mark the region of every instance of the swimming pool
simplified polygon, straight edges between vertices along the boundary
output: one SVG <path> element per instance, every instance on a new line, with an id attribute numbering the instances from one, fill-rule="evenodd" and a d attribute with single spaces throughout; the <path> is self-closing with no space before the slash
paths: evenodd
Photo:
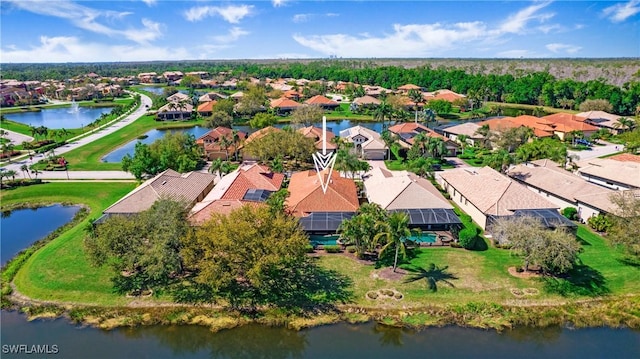
<path id="1" fill-rule="evenodd" d="M 408 238 L 410 240 L 417 243 L 435 243 L 437 239 L 436 234 L 428 232 L 424 232 L 420 234 L 415 234 Z"/>
<path id="2" fill-rule="evenodd" d="M 310 240 L 311 244 L 315 246 L 322 245 L 338 245 L 337 240 L 339 237 L 339 235 L 330 235 L 326 236 L 316 235 L 310 235 Z"/>

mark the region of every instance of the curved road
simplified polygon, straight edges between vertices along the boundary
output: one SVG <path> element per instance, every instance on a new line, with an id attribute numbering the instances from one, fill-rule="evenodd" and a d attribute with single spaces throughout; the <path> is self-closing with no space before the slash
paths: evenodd
<path id="1" fill-rule="evenodd" d="M 141 93 L 141 104 L 135 111 L 128 115 L 124 119 L 117 121 L 113 121 L 89 132 L 89 135 L 83 134 L 84 137 L 80 138 L 76 137 L 68 140 L 68 144 L 58 148 L 55 150 L 56 154 L 63 154 L 106 136 L 133 122 L 142 116 L 147 112 L 147 108 L 151 107 L 152 103 L 151 98 Z M 47 179 L 57 179 L 61 180 L 74 179 L 86 179 L 107 180 L 105 179 L 133 180 L 134 176 L 127 172 L 120 171 L 43 171 L 38 174 L 38 178 Z M 45 157 L 43 154 L 34 155 L 32 160 L 25 158 L 9 163 L 5 163 L 3 168 L 9 170 L 13 170 L 17 172 L 16 178 L 21 178 L 25 177 L 24 173 L 19 168 L 26 163 L 27 167 Z"/>

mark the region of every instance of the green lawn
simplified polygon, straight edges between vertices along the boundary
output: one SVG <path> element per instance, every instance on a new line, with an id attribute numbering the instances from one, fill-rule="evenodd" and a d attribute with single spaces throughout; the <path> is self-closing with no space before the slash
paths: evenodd
<path id="1" fill-rule="evenodd" d="M 83 228 L 90 218 L 97 218 L 104 209 L 133 189 L 135 185 L 130 183 L 90 182 L 81 183 L 50 183 L 5 191 L 1 193 L 2 206 L 5 208 L 15 204 L 32 202 L 39 203 L 74 203 L 87 205 L 91 210 L 89 218 L 43 247 L 27 260 L 14 279 L 18 291 L 35 299 L 115 305 L 125 303 L 127 299 L 112 293 L 110 275 L 106 268 L 94 268 L 87 263 L 83 250 Z"/>
<path id="2" fill-rule="evenodd" d="M 371 265 L 364 265 L 344 255 L 329 255 L 320 257 L 321 266 L 335 270 L 351 278 L 354 284 L 354 301 L 356 305 L 373 306 L 386 302 L 375 301 L 365 298 L 366 293 L 371 290 L 394 289 L 404 294 L 403 306 L 414 307 L 436 304 L 462 304 L 472 302 L 490 302 L 502 304 L 512 304 L 533 302 L 553 304 L 564 302 L 568 299 L 582 299 L 596 297 L 603 295 L 619 295 L 636 294 L 640 292 L 640 268 L 625 264 L 621 261 L 622 253 L 606 244 L 603 238 L 590 232 L 586 227 L 580 227 L 577 234 L 583 242 L 583 252 L 579 255 L 582 265 L 566 279 L 558 279 L 556 285 L 550 286 L 548 280 L 539 278 L 516 278 L 508 273 L 507 268 L 521 265 L 522 261 L 507 250 L 490 247 L 485 251 L 470 251 L 462 249 L 446 247 L 421 248 L 416 251 L 416 256 L 402 267 L 413 266 L 426 268 L 431 262 L 440 267 L 448 265 L 448 272 L 459 278 L 452 281 L 456 288 L 451 288 L 444 284 L 439 284 L 437 293 L 428 291 L 425 281 L 405 283 L 401 280 L 385 280 L 376 277 L 380 270 Z M 539 294 L 522 296 L 520 300 L 510 291 L 515 288 L 522 290 L 529 288 L 537 290 Z M 388 300 L 384 306 L 392 306 L 393 300 Z"/>
<path id="3" fill-rule="evenodd" d="M 155 121 L 153 116 L 144 116 L 134 122 L 100 139 L 81 147 L 66 153 L 65 158 L 70 164 L 70 170 L 121 170 L 123 166 L 119 163 L 107 163 L 101 162 L 102 157 L 121 146 L 135 139 L 139 136 L 153 129 L 160 128 L 175 128 L 189 126 L 201 125 L 203 121 L 173 122 L 161 122 Z"/>

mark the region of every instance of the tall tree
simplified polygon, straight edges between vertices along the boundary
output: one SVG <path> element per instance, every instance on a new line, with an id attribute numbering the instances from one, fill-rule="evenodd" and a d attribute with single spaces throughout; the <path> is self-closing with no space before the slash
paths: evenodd
<path id="1" fill-rule="evenodd" d="M 424 99 L 421 92 L 415 89 L 411 89 L 408 93 L 408 96 L 414 104 L 415 117 L 415 121 L 417 124 L 418 120 L 418 114 L 419 106 L 424 100 Z"/>
<path id="2" fill-rule="evenodd" d="M 626 251 L 637 259 L 640 259 L 640 197 L 632 191 L 625 191 L 621 192 L 617 192 L 610 197 L 612 203 L 616 206 L 610 218 L 612 222 L 612 225 L 608 232 L 608 236 L 613 244 L 620 245 L 624 247 Z"/>
<path id="3" fill-rule="evenodd" d="M 375 249 L 375 237 L 378 233 L 376 226 L 377 223 L 386 221 L 387 216 L 387 212 L 377 204 L 373 203 L 367 203 L 362 205 L 354 216 L 349 219 L 342 222 L 338 228 L 338 232 L 342 241 L 347 245 L 353 245 L 356 249 L 356 254 L 359 258 L 363 258 L 367 252 L 373 252 Z"/>
<path id="4" fill-rule="evenodd" d="M 380 257 L 385 254 L 389 250 L 393 248 L 395 249 L 393 269 L 394 273 L 396 271 L 399 253 L 404 259 L 406 256 L 406 248 L 404 242 L 407 239 L 411 237 L 411 232 L 408 226 L 409 224 L 409 218 L 407 214 L 402 212 L 394 212 L 388 216 L 387 220 L 376 222 L 376 228 L 379 232 L 375 235 L 374 240 L 377 243 L 383 243 L 380 253 Z"/>

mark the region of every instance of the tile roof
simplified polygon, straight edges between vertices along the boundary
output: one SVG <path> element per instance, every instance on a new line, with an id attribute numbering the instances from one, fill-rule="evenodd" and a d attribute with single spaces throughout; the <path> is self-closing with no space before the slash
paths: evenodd
<path id="1" fill-rule="evenodd" d="M 483 137 L 475 132 L 481 127 L 477 123 L 469 122 L 445 128 L 443 131 L 449 133 L 457 135 L 465 135 L 471 138 L 481 138 Z"/>
<path id="2" fill-rule="evenodd" d="M 586 118 L 567 113 L 557 113 L 549 115 L 542 117 L 555 125 L 555 131 L 565 132 L 578 131 L 596 131 L 598 128 L 585 122 Z"/>
<path id="3" fill-rule="evenodd" d="M 352 142 L 354 137 L 360 135 L 368 139 L 360 145 L 364 149 L 369 149 L 373 150 L 382 149 L 386 149 L 386 145 L 382 139 L 380 134 L 375 131 L 359 125 L 352 127 L 340 131 L 340 137 L 343 137 Z"/>
<path id="4" fill-rule="evenodd" d="M 192 225 L 199 225 L 207 221 L 215 214 L 219 214 L 228 215 L 233 211 L 245 205 L 249 205 L 255 207 L 264 206 L 264 203 L 238 200 L 230 200 L 218 199 L 210 202 L 205 206 L 193 212 L 189 215 L 188 220 Z"/>
<path id="5" fill-rule="evenodd" d="M 268 127 L 263 128 L 256 131 L 249 135 L 246 139 L 244 143 L 245 145 L 250 142 L 263 137 L 270 133 L 274 132 L 278 132 L 283 131 L 280 129 L 272 126 L 268 126 Z"/>
<path id="6" fill-rule="evenodd" d="M 623 153 L 609 157 L 608 158 L 608 159 L 617 161 L 628 162 L 640 162 L 640 155 L 637 155 L 629 153 Z"/>
<path id="7" fill-rule="evenodd" d="M 382 101 L 374 97 L 367 95 L 364 96 L 355 98 L 353 101 L 356 105 L 380 105 Z"/>
<path id="8" fill-rule="evenodd" d="M 234 199 L 241 200 L 249 189 L 264 189 L 274 191 L 279 190 L 284 179 L 284 174 L 272 172 L 268 167 L 259 164 L 255 164 L 246 169 L 238 169 L 238 174 L 234 181 L 229 186 L 220 199 Z"/>
<path id="9" fill-rule="evenodd" d="M 296 108 L 301 106 L 303 105 L 286 97 L 282 97 L 278 99 L 276 99 L 271 101 L 270 106 L 273 108 Z"/>
<path id="10" fill-rule="evenodd" d="M 420 90 L 421 88 L 422 87 L 412 84 L 406 84 L 404 85 L 400 86 L 399 85 L 398 90 L 406 91 L 413 90 Z"/>
<path id="11" fill-rule="evenodd" d="M 317 127 L 313 126 L 309 126 L 298 129 L 298 132 L 302 133 L 305 137 L 312 138 L 315 143 L 315 147 L 318 149 L 322 149 L 323 144 L 322 135 L 322 128 Z M 327 149 L 333 150 L 337 149 L 337 145 L 331 141 L 335 138 L 335 134 L 327 129 L 326 136 L 327 137 L 326 144 Z"/>
<path id="12" fill-rule="evenodd" d="M 409 173 L 405 171 L 390 171 L 379 168 L 374 168 L 369 173 L 370 175 L 364 182 L 369 202 L 376 203 L 386 210 L 399 209 L 451 208 L 454 208 L 431 183 L 425 179 Z"/>
<path id="13" fill-rule="evenodd" d="M 184 200 L 190 203 L 194 203 L 198 197 L 208 192 L 213 185 L 215 176 L 210 174 L 198 172 L 192 172 L 184 174 L 168 169 L 145 182 L 104 211 L 105 214 L 128 213 L 138 213 L 151 207 L 155 201 L 161 198 L 166 197 L 178 200 Z"/>
<path id="14" fill-rule="evenodd" d="M 603 127 L 616 129 L 618 128 L 622 129 L 626 129 L 626 126 L 621 126 L 618 120 L 623 117 L 618 115 L 608 113 L 604 111 L 590 111 L 586 112 L 582 112 L 575 115 L 586 118 L 588 122 L 595 125 L 599 127 Z"/>
<path id="15" fill-rule="evenodd" d="M 557 208 L 559 207 L 531 191 L 524 186 L 492 169 L 488 167 L 480 168 L 461 168 L 445 171 L 440 174 L 441 178 L 463 195 L 466 199 L 482 212 L 487 215 L 511 215 L 516 209 L 528 209 Z"/>
<path id="16" fill-rule="evenodd" d="M 616 182 L 635 188 L 640 188 L 640 162 L 620 161 L 614 160 L 607 158 L 597 158 L 589 160 L 576 162 L 579 167 L 578 172 L 583 175 L 589 175 Z"/>
<path id="17" fill-rule="evenodd" d="M 218 102 L 214 100 L 212 101 L 210 101 L 204 102 L 198 105 L 197 110 L 199 112 L 212 112 L 213 110 L 214 105 Z"/>
<path id="18" fill-rule="evenodd" d="M 322 95 L 316 95 L 304 101 L 305 104 L 312 105 L 337 106 L 339 106 L 339 103 L 326 97 Z"/>
<path id="19" fill-rule="evenodd" d="M 340 177 L 337 172 L 333 172 L 325 193 L 323 193 L 320 181 L 316 172 L 312 170 L 294 173 L 291 177 L 288 189 L 290 193 L 287 199 L 287 206 L 295 216 L 304 216 L 312 212 L 354 212 L 359 208 L 359 204 L 355 182 L 350 179 Z M 323 172 L 326 181 L 329 174 Z"/>
<path id="20" fill-rule="evenodd" d="M 206 153 L 212 152 L 225 151 L 225 149 L 220 146 L 218 141 L 223 137 L 224 137 L 232 141 L 233 137 L 233 130 L 229 128 L 219 126 L 219 127 L 213 129 L 196 139 L 196 144 L 197 144 L 203 147 Z M 240 142 L 245 139 L 246 133 L 238 130 L 238 135 Z M 227 148 L 230 152 L 235 150 L 234 144 L 230 144 L 228 148 Z"/>
<path id="21" fill-rule="evenodd" d="M 533 161 L 530 165 L 521 164 L 513 167 L 508 171 L 508 175 L 513 178 L 532 186 L 553 194 L 570 202 L 576 202 L 579 197 L 584 198 L 589 198 L 592 202 L 598 200 L 604 204 L 604 207 L 596 207 L 604 211 L 608 211 L 612 205 L 608 198 L 614 191 L 591 183 L 582 178 L 562 169 L 558 164 L 550 160 Z"/>

